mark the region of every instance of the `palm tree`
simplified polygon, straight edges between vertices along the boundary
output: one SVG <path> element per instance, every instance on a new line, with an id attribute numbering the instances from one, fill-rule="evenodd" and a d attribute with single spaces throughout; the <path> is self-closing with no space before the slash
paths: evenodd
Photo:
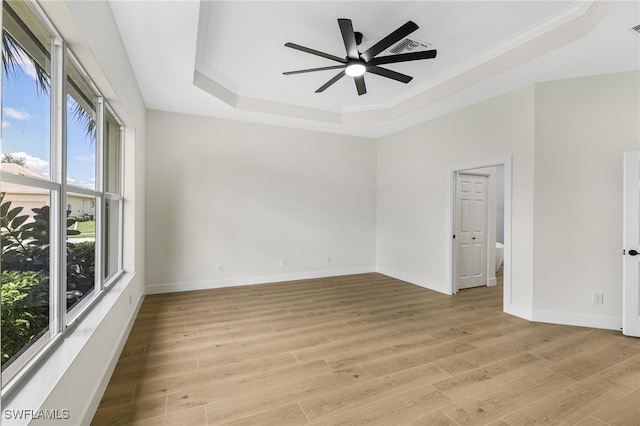
<path id="1" fill-rule="evenodd" d="M 16 70 L 20 68 L 20 64 L 25 62 L 25 60 L 29 61 L 35 68 L 37 89 L 44 93 L 48 93 L 50 89 L 50 79 L 46 70 L 32 57 L 28 53 L 7 31 L 3 29 L 2 34 L 2 67 L 5 72 L 5 75 L 10 76 L 15 74 Z M 95 135 L 96 125 L 95 121 L 78 102 L 72 102 L 72 115 L 75 121 L 84 127 L 86 134 L 93 140 Z M 75 86 L 74 82 L 68 77 L 68 83 Z"/>
<path id="2" fill-rule="evenodd" d="M 38 89 L 44 92 L 48 92 L 50 87 L 49 77 L 45 69 L 22 48 L 22 47 L 7 31 L 3 30 L 2 33 L 2 66 L 7 76 L 14 74 L 24 60 L 29 60 L 34 66 L 36 73 L 36 81 Z"/>

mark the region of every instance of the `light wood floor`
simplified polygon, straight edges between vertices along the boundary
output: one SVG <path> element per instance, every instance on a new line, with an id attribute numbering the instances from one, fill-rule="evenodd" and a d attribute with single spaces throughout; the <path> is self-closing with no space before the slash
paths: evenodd
<path id="1" fill-rule="evenodd" d="M 450 297 L 374 273 L 351 276 L 212 290 L 147 296 L 92 424 L 97 425 L 125 424 L 146 425 L 339 425 L 525 425 L 529 424 L 640 425 L 640 339 L 624 337 L 620 332 L 528 322 L 502 312 L 502 287 L 469 289 Z"/>

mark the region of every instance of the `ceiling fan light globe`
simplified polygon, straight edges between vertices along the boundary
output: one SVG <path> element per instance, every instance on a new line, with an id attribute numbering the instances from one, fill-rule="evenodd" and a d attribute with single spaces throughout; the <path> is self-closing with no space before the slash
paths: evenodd
<path id="1" fill-rule="evenodd" d="M 366 71 L 366 66 L 360 63 L 353 63 L 355 64 L 350 64 L 346 66 L 345 71 L 346 75 L 353 77 L 356 77 L 364 75 Z"/>

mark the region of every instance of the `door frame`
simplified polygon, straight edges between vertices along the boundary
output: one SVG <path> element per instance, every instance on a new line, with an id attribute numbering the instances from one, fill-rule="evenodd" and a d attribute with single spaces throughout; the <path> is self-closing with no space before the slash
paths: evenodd
<path id="1" fill-rule="evenodd" d="M 452 166 L 449 170 L 449 192 L 448 190 L 449 202 L 447 235 L 448 247 L 447 254 L 448 264 L 449 294 L 454 295 L 457 291 L 456 280 L 455 276 L 456 272 L 455 246 L 452 238 L 454 234 L 455 228 L 456 177 L 458 172 L 472 172 L 472 170 L 490 167 L 504 166 L 504 255 L 503 278 L 503 308 L 511 304 L 511 273 L 512 219 L 512 157 L 508 156 L 489 160 L 484 160 Z"/>
<path id="2" fill-rule="evenodd" d="M 637 213 L 640 208 L 640 202 L 638 192 L 638 183 L 640 179 L 640 167 L 638 163 L 640 159 L 640 151 L 624 152 L 623 217 L 623 249 L 625 254 L 623 258 L 623 288 L 622 331 L 624 335 L 640 337 L 640 285 L 637 281 L 640 267 L 637 260 L 628 256 L 628 251 L 632 249 L 638 249 L 639 243 L 638 239 L 640 234 Z"/>

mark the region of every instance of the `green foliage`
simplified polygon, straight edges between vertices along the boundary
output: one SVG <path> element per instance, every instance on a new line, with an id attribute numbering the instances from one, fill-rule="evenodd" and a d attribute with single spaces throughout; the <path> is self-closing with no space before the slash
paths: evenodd
<path id="1" fill-rule="evenodd" d="M 69 307 L 76 303 L 80 300 L 82 296 L 88 293 L 94 288 L 95 266 L 95 243 L 90 241 L 71 244 L 67 244 L 67 262 L 68 266 L 67 277 L 67 302 Z"/>
<path id="2" fill-rule="evenodd" d="M 71 219 L 75 221 L 76 222 L 85 222 L 92 221 L 93 219 L 92 215 L 86 214 L 84 214 L 80 216 L 69 216 L 68 219 Z"/>
<path id="3" fill-rule="evenodd" d="M 12 207 L 11 201 L 4 202 L 4 193 L 0 193 L 0 209 L 1 217 L 0 222 L 2 250 L 2 269 L 25 271 L 49 271 L 50 219 L 50 211 L 49 206 L 31 209 L 34 215 L 30 221 L 28 215 L 22 215 L 23 207 Z M 67 229 L 67 236 L 79 235 L 80 231 Z M 72 218 L 67 218 L 67 227 L 72 227 L 76 223 Z"/>
<path id="4" fill-rule="evenodd" d="M 2 255 L 2 364 L 6 362 L 30 342 L 48 324 L 49 284 L 48 275 L 50 260 L 50 211 L 48 206 L 32 209 L 33 217 L 23 214 L 23 207 L 13 207 L 11 201 L 4 201 L 4 193 L 0 193 L 0 219 Z M 67 242 L 67 269 L 66 273 L 67 307 L 71 307 L 94 288 L 95 270 L 95 243 L 90 241 L 75 243 Z M 80 234 L 78 230 L 68 229 L 67 236 L 73 236 Z M 67 227 L 72 226 L 77 222 L 72 218 L 67 218 Z"/>
<path id="5" fill-rule="evenodd" d="M 1 162 L 4 163 L 10 163 L 17 164 L 21 166 L 25 166 L 25 158 L 21 157 L 17 157 L 11 154 L 7 153 L 2 156 Z"/>
<path id="6" fill-rule="evenodd" d="M 44 330 L 48 328 L 48 278 L 40 272 L 32 271 L 15 271 L 3 270 L 1 274 L 1 318 L 2 336 L 1 340 L 3 365 L 24 348 Z"/>
<path id="7" fill-rule="evenodd" d="M 1 238 L 2 248 L 2 265 L 3 269 L 26 271 L 39 271 L 48 270 L 49 264 L 49 206 L 32 209 L 34 214 L 33 219 L 29 221 L 29 216 L 21 214 L 24 207 L 12 207 L 11 202 L 7 201 L 0 205 L 1 216 L 0 223 L 2 234 Z M 4 194 L 2 194 L 0 200 L 4 200 Z"/>

